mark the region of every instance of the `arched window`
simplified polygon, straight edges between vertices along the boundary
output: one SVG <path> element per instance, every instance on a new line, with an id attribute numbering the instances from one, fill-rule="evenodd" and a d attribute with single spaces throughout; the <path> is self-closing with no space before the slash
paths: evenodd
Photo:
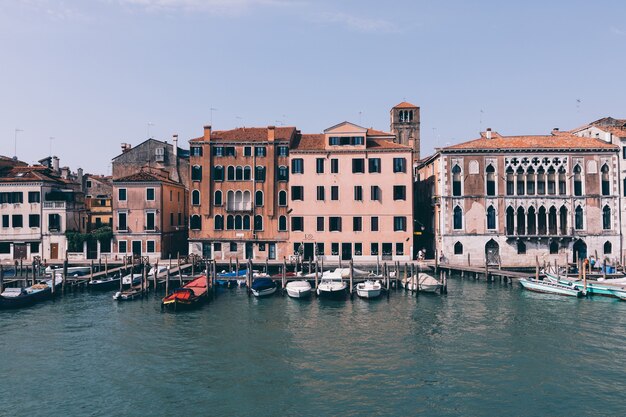
<path id="1" fill-rule="evenodd" d="M 215 181 L 223 181 L 224 179 L 224 167 L 222 166 L 215 166 L 213 170 L 213 176 Z"/>
<path id="2" fill-rule="evenodd" d="M 549 209 L 548 218 L 548 226 L 549 234 L 554 235 L 558 234 L 557 233 L 557 212 L 556 208 L 553 206 Z"/>
<path id="3" fill-rule="evenodd" d="M 266 168 L 263 166 L 256 166 L 255 173 L 255 181 L 258 182 L 264 182 L 266 179 Z"/>
<path id="4" fill-rule="evenodd" d="M 243 229 L 246 230 L 250 230 L 250 225 L 251 227 L 250 220 L 250 216 L 248 215 L 244 215 L 243 218 Z"/>
<path id="5" fill-rule="evenodd" d="M 546 215 L 547 215 L 545 207 L 541 206 L 538 211 L 537 221 L 538 233 L 540 235 L 546 235 L 547 233 L 547 222 Z"/>
<path id="6" fill-rule="evenodd" d="M 278 205 L 281 206 L 286 206 L 287 204 L 287 193 L 285 190 L 281 190 L 278 194 Z"/>
<path id="7" fill-rule="evenodd" d="M 251 167 L 249 166 L 245 166 L 243 169 L 243 178 L 246 182 L 247 181 L 251 180 Z"/>
<path id="8" fill-rule="evenodd" d="M 604 243 L 604 254 L 611 254 L 612 252 L 612 245 L 610 241 L 608 241 Z"/>
<path id="9" fill-rule="evenodd" d="M 487 195 L 490 196 L 495 196 L 496 194 L 496 186 L 495 169 L 491 164 L 487 166 L 486 171 L 486 177 Z"/>
<path id="10" fill-rule="evenodd" d="M 452 174 L 453 196 L 461 196 L 461 169 L 457 163 L 452 169 Z"/>
<path id="11" fill-rule="evenodd" d="M 247 190 L 243 192 L 243 194 L 242 209 L 247 210 L 251 210 L 252 206 L 251 201 L 251 192 Z"/>
<path id="12" fill-rule="evenodd" d="M 463 254 L 463 245 L 462 243 L 457 241 L 454 246 L 454 253 L 455 255 L 459 255 Z"/>
<path id="13" fill-rule="evenodd" d="M 573 170 L 574 174 L 573 178 L 574 184 L 574 195 L 577 196 L 582 196 L 582 178 L 580 165 L 576 165 Z"/>
<path id="14" fill-rule="evenodd" d="M 289 168 L 286 166 L 280 166 L 278 167 L 277 176 L 277 180 L 280 181 L 288 181 L 289 177 Z"/>
<path id="15" fill-rule="evenodd" d="M 512 168 L 508 167 L 506 171 L 506 176 L 507 184 L 506 188 L 507 192 L 507 195 L 514 195 L 514 172 Z"/>
<path id="16" fill-rule="evenodd" d="M 235 180 L 240 181 L 244 180 L 243 179 L 243 169 L 241 166 L 237 166 L 235 169 Z"/>
<path id="17" fill-rule="evenodd" d="M 526 244 L 521 240 L 520 239 L 517 243 L 517 253 L 520 254 L 526 254 Z"/>
<path id="18" fill-rule="evenodd" d="M 193 165 L 191 171 L 192 181 L 201 181 L 202 179 L 202 167 L 197 165 Z"/>
<path id="19" fill-rule="evenodd" d="M 235 230 L 242 230 L 243 228 L 243 220 L 241 215 L 235 215 L 234 223 L 235 225 Z"/>
<path id="20" fill-rule="evenodd" d="M 453 229 L 458 230 L 462 229 L 463 222 L 463 218 L 462 209 L 458 206 L 457 205 L 454 209 L 453 214 Z"/>
<path id="21" fill-rule="evenodd" d="M 190 226 L 191 230 L 201 230 L 201 217 L 198 215 L 192 215 L 190 219 Z"/>
<path id="22" fill-rule="evenodd" d="M 536 212 L 533 206 L 528 209 L 527 216 L 527 223 L 528 235 L 535 235 L 537 234 L 536 225 Z"/>
<path id="23" fill-rule="evenodd" d="M 566 174 L 565 169 L 562 165 L 559 169 L 558 173 L 559 191 L 559 195 L 566 195 Z"/>
<path id="24" fill-rule="evenodd" d="M 279 231 L 287 231 L 287 219 L 285 215 L 279 217 L 278 228 Z"/>
<path id="25" fill-rule="evenodd" d="M 606 230 L 610 230 L 611 228 L 611 211 L 610 206 L 606 205 L 603 208 L 603 229 Z"/>
<path id="26" fill-rule="evenodd" d="M 607 164 L 604 164 L 601 169 L 601 181 L 602 195 L 606 196 L 610 195 L 610 189 L 609 172 L 609 168 Z"/>
<path id="27" fill-rule="evenodd" d="M 227 218 L 226 224 L 227 230 L 234 230 L 234 216 L 232 215 L 228 215 Z"/>
<path id="28" fill-rule="evenodd" d="M 513 235 L 514 233 L 514 216 L 515 216 L 513 208 L 509 206 L 506 211 L 506 234 L 509 235 Z"/>
<path id="29" fill-rule="evenodd" d="M 263 191 L 259 190 L 258 189 L 255 193 L 255 206 L 260 207 L 264 205 L 264 200 Z"/>
<path id="30" fill-rule="evenodd" d="M 584 226 L 583 210 L 581 206 L 577 206 L 575 210 L 575 229 L 578 230 L 582 230 Z"/>
<path id="31" fill-rule="evenodd" d="M 234 204 L 235 210 L 240 211 L 243 209 L 243 195 L 242 191 L 238 190 L 236 190 L 234 196 L 235 196 L 234 200 L 235 200 Z"/>
<path id="32" fill-rule="evenodd" d="M 519 207 L 517 211 L 517 234 L 520 235 L 525 235 L 526 233 L 525 220 L 525 211 L 523 207 Z"/>
<path id="33" fill-rule="evenodd" d="M 263 229 L 263 217 L 260 215 L 255 215 L 254 218 L 254 230 L 258 231 L 262 231 Z"/>
<path id="34" fill-rule="evenodd" d="M 564 206 L 562 206 L 559 211 L 560 221 L 560 234 L 565 235 L 567 235 L 568 217 L 568 209 Z"/>
<path id="35" fill-rule="evenodd" d="M 492 230 L 496 229 L 496 212 L 495 208 L 491 205 L 490 205 L 487 210 L 487 229 Z"/>
<path id="36" fill-rule="evenodd" d="M 555 195 L 556 193 L 556 186 L 555 169 L 552 167 L 550 167 L 547 172 L 548 172 L 548 194 L 551 195 Z"/>
<path id="37" fill-rule="evenodd" d="M 221 206 L 222 204 L 222 191 L 220 190 L 216 190 L 214 194 L 214 205 L 217 206 Z"/>
<path id="38" fill-rule="evenodd" d="M 192 198 L 192 205 L 200 205 L 200 191 L 198 190 L 193 190 L 191 194 Z"/>
<path id="39" fill-rule="evenodd" d="M 535 193 L 535 172 L 532 166 L 528 168 L 526 176 L 527 194 L 530 195 L 534 195 Z"/>
<path id="40" fill-rule="evenodd" d="M 542 166 L 537 169 L 537 194 L 540 195 L 545 195 L 545 170 Z"/>
<path id="41" fill-rule="evenodd" d="M 228 166 L 227 171 L 227 180 L 230 181 L 234 181 L 235 179 L 235 167 L 233 166 Z"/>
<path id="42" fill-rule="evenodd" d="M 524 195 L 525 193 L 525 184 L 524 177 L 525 177 L 523 169 L 520 166 L 517 170 L 517 195 Z"/>
<path id="43" fill-rule="evenodd" d="M 217 230 L 223 230 L 224 226 L 224 219 L 222 215 L 216 215 L 214 221 L 214 229 Z"/>
<path id="44" fill-rule="evenodd" d="M 235 193 L 233 190 L 229 190 L 227 193 L 227 210 L 231 211 L 235 209 Z"/>
<path id="45" fill-rule="evenodd" d="M 558 254 L 559 246 L 557 241 L 556 240 L 552 240 L 550 244 L 550 254 Z"/>

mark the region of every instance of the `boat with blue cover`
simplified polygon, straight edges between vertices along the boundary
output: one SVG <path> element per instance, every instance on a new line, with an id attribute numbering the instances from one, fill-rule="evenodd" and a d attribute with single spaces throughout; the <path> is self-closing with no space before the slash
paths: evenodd
<path id="1" fill-rule="evenodd" d="M 251 286 L 251 290 L 254 296 L 259 297 L 267 296 L 271 295 L 275 293 L 277 289 L 277 285 L 275 281 L 270 278 L 258 278 L 253 281 Z"/>

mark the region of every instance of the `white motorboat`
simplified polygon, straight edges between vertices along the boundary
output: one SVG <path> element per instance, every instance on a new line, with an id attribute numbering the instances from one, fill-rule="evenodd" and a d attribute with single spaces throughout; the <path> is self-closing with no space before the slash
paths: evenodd
<path id="1" fill-rule="evenodd" d="M 582 291 L 571 285 L 567 285 L 547 280 L 543 280 L 543 281 L 530 278 L 521 278 L 519 281 L 523 288 L 531 291 L 543 293 L 578 297 L 582 297 Z"/>
<path id="2" fill-rule="evenodd" d="M 312 288 L 309 282 L 305 280 L 299 281 L 292 281 L 287 283 L 286 287 L 287 293 L 290 297 L 295 298 L 305 298 L 310 296 Z"/>
<path id="3" fill-rule="evenodd" d="M 423 292 L 436 292 L 442 288 L 442 283 L 432 276 L 426 273 L 420 272 L 412 277 L 404 278 L 401 283 L 403 287 L 409 290 L 413 291 L 417 290 Z"/>
<path id="4" fill-rule="evenodd" d="M 344 281 L 341 274 L 336 273 L 339 268 L 335 272 L 326 274 L 322 278 L 317 289 L 317 295 L 324 298 L 341 299 L 345 298 L 346 294 L 347 285 Z"/>
<path id="5" fill-rule="evenodd" d="M 67 277 L 78 277 L 88 275 L 91 271 L 90 265 L 85 267 L 67 267 Z M 63 266 L 55 268 L 49 265 L 45 270 L 45 274 L 50 275 L 54 273 L 57 278 L 62 278 L 63 270 Z"/>
<path id="6" fill-rule="evenodd" d="M 359 283 L 355 286 L 356 288 L 357 295 L 362 298 L 375 298 L 381 295 L 382 285 L 379 280 L 368 280 L 364 282 Z"/>

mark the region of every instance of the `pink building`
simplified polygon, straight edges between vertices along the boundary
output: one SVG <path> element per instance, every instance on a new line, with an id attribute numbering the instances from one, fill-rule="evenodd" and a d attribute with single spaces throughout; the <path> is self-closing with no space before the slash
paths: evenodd
<path id="1" fill-rule="evenodd" d="M 304 259 L 344 260 L 353 259 L 357 261 L 394 260 L 407 260 L 411 258 L 413 221 L 412 210 L 412 147 L 393 142 L 395 135 L 361 127 L 348 122 L 344 122 L 325 130 L 323 134 L 303 134 L 295 140 L 290 151 L 289 206 L 289 241 L 294 253 L 302 255 Z"/>

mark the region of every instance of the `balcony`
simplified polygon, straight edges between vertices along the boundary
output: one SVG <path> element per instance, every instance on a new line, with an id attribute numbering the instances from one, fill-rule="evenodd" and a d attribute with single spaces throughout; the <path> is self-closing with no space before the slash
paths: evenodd
<path id="1" fill-rule="evenodd" d="M 64 201 L 45 201 L 43 204 L 43 208 L 46 209 L 65 209 L 66 207 L 66 202 Z"/>
<path id="2" fill-rule="evenodd" d="M 229 212 L 251 212 L 252 210 L 252 204 L 250 203 L 231 203 L 229 202 L 226 206 L 226 211 Z"/>

